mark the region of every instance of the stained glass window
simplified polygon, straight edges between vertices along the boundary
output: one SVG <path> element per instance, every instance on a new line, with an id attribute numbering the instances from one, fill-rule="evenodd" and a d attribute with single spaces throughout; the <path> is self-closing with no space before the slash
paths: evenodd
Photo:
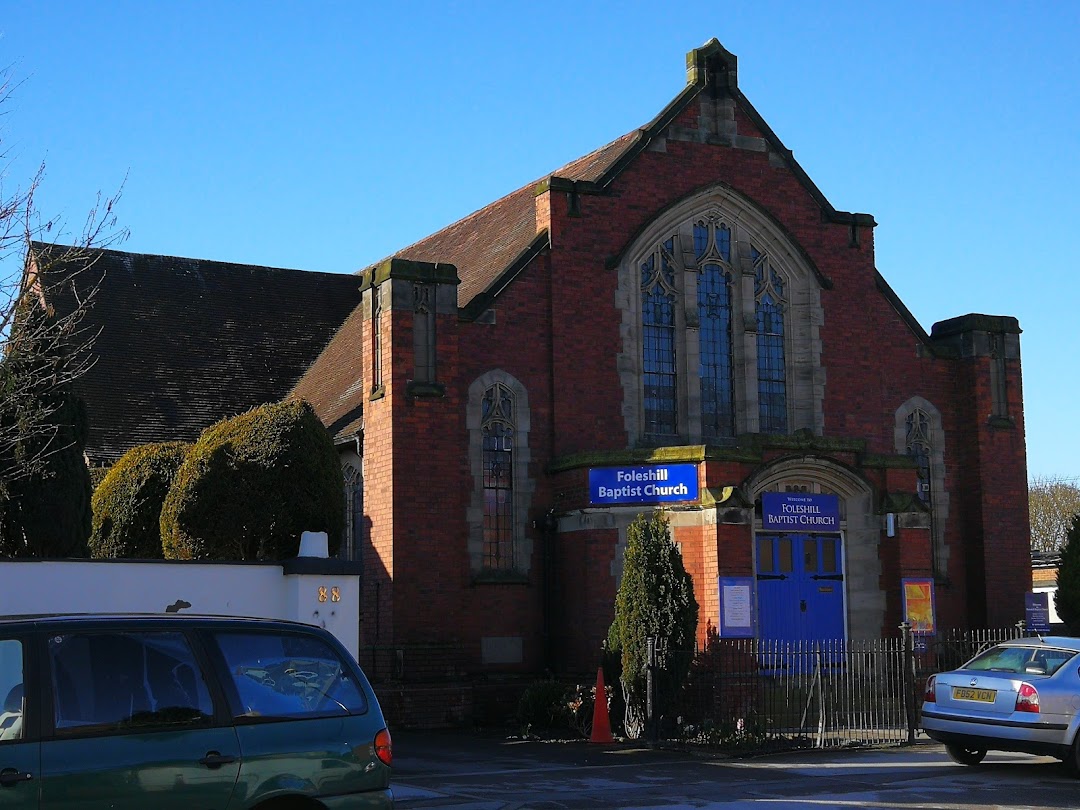
<path id="1" fill-rule="evenodd" d="M 674 251 L 673 239 L 669 239 L 641 264 L 645 433 L 650 436 L 674 436 L 678 432 L 677 409 L 675 274 L 672 255 Z"/>
<path id="2" fill-rule="evenodd" d="M 932 504 L 932 496 L 930 458 L 931 451 L 930 432 L 930 418 L 925 412 L 919 409 L 915 409 L 906 417 L 906 434 L 907 452 L 915 461 L 917 466 L 918 488 L 918 494 L 921 500 L 928 505 Z"/>
<path id="3" fill-rule="evenodd" d="M 486 569 L 514 570 L 513 539 L 513 465 L 515 417 L 514 397 L 510 389 L 500 383 L 495 383 L 485 392 L 482 402 L 481 428 L 483 447 L 484 520 L 483 565 Z"/>
<path id="4" fill-rule="evenodd" d="M 700 369 L 702 434 L 706 441 L 735 435 L 735 426 L 733 396 L 732 325 L 732 311 L 731 274 L 726 263 L 730 261 L 730 229 L 722 223 L 701 221 L 694 226 L 695 253 L 699 262 L 704 261 L 698 283 L 698 302 L 700 350 Z"/>
<path id="5" fill-rule="evenodd" d="M 784 296 L 784 280 L 772 267 L 767 256 L 751 247 L 751 255 L 755 268 L 755 287 L 758 369 L 759 426 L 761 433 L 786 433 L 788 424 L 787 413 L 785 348 L 785 320 L 786 300 Z"/>
<path id="6" fill-rule="evenodd" d="M 360 471 L 353 464 L 345 463 L 342 468 L 344 483 L 344 500 L 345 522 L 339 555 L 342 559 L 355 560 L 362 560 L 362 549 L 361 545 L 363 521 L 363 483 Z"/>

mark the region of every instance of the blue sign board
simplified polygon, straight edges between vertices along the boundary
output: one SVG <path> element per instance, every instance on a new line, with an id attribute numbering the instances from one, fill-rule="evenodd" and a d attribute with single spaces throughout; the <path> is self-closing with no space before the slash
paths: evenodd
<path id="1" fill-rule="evenodd" d="M 658 503 L 680 501 L 696 501 L 699 496 L 697 464 L 668 464 L 631 467 L 616 467 L 594 468 L 589 470 L 589 504 Z"/>
<path id="2" fill-rule="evenodd" d="M 1027 592 L 1025 596 L 1025 617 L 1026 629 L 1031 632 L 1043 634 L 1050 632 L 1049 597 L 1048 592 Z"/>
<path id="3" fill-rule="evenodd" d="M 790 492 L 764 492 L 762 496 L 762 517 L 764 530 L 795 532 L 840 532 L 839 500 L 837 495 Z"/>

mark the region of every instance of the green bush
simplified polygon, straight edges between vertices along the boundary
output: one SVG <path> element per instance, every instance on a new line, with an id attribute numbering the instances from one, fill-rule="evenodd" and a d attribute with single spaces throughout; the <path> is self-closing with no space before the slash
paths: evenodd
<path id="1" fill-rule="evenodd" d="M 654 711 L 657 717 L 670 714 L 689 669 L 695 639 L 698 611 L 691 578 L 684 568 L 679 550 L 671 539 L 668 521 L 659 509 L 650 516 L 639 515 L 628 529 L 624 568 L 616 600 L 614 621 L 609 631 L 608 648 L 613 652 L 621 652 L 621 682 L 626 703 L 625 729 L 628 736 L 636 736 L 640 731 L 646 704 L 647 640 L 650 636 L 664 641 L 668 654 L 658 656 L 655 674 L 656 700 Z"/>
<path id="2" fill-rule="evenodd" d="M 111 467 L 107 466 L 93 466 L 88 469 L 91 486 L 94 491 L 97 488 L 107 475 Z"/>
<path id="3" fill-rule="evenodd" d="M 160 521 L 162 507 L 173 480 L 191 445 L 182 441 L 144 445 L 132 448 L 111 467 L 95 490 L 92 499 L 93 522 L 89 544 L 91 556 L 97 558 L 162 559 L 163 555 Z"/>
<path id="4" fill-rule="evenodd" d="M 1080 514 L 1073 516 L 1061 554 L 1061 558 L 1057 574 L 1057 589 L 1055 595 L 1055 607 L 1062 621 L 1066 626 L 1070 635 L 1080 635 Z"/>
<path id="5" fill-rule="evenodd" d="M 545 736 L 562 733 L 571 729 L 574 718 L 574 713 L 571 706 L 574 695 L 574 686 L 556 680 L 546 679 L 532 682 L 525 690 L 519 702 L 516 719 L 524 733 Z"/>
<path id="6" fill-rule="evenodd" d="M 330 555 L 336 554 L 343 526 L 343 484 L 340 462 L 330 436 L 307 403 L 293 399 L 265 405 L 211 426 L 202 434 L 179 469 L 161 512 L 161 529 L 165 558 L 175 559 L 279 560 L 297 555 L 302 531 L 324 531 L 328 534 Z"/>

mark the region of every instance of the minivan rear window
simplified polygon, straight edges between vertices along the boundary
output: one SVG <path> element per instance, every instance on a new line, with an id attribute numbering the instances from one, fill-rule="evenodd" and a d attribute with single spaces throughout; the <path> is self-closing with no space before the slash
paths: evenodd
<path id="1" fill-rule="evenodd" d="M 229 697 L 234 718 L 249 720 L 364 714 L 368 708 L 364 693 L 351 669 L 332 646 L 319 638 L 300 633 L 275 633 L 220 631 L 212 634 L 222 653 L 236 692 Z"/>

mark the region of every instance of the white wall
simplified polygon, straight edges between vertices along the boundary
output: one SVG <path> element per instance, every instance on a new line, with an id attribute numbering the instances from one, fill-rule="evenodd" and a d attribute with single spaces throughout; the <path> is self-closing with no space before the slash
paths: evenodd
<path id="1" fill-rule="evenodd" d="M 0 615 L 79 612 L 146 613 L 163 614 L 180 600 L 190 606 L 180 606 L 180 613 L 287 619 L 320 626 L 334 634 L 356 658 L 359 652 L 359 575 L 336 573 L 286 573 L 287 563 L 218 563 L 167 561 L 87 560 L 40 561 L 30 560 L 0 560 Z M 334 561 L 311 558 L 307 569 L 333 570 Z"/>
<path id="2" fill-rule="evenodd" d="M 1055 599 L 1057 588 L 1056 586 L 1033 587 L 1033 593 L 1045 593 L 1049 594 L 1048 603 L 1049 601 L 1049 620 L 1051 624 L 1060 624 L 1061 620 L 1056 610 Z"/>

